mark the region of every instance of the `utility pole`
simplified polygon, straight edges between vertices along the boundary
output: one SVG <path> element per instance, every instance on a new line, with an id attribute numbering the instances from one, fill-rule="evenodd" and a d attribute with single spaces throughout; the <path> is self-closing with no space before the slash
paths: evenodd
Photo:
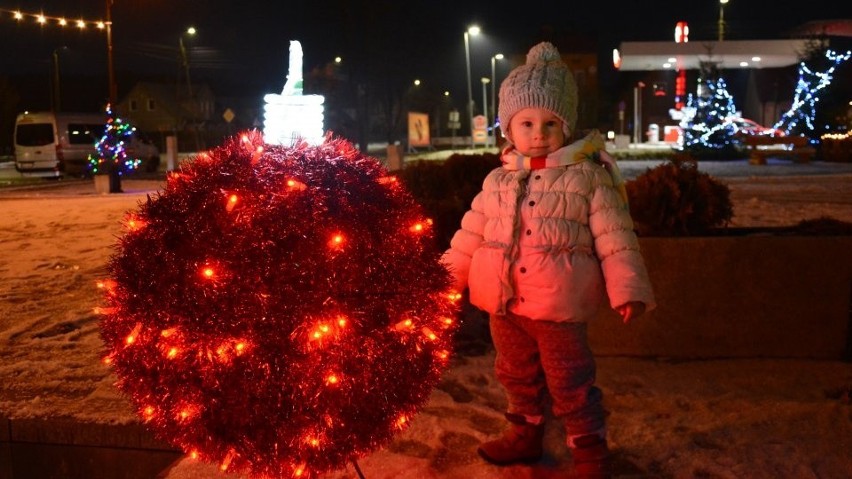
<path id="1" fill-rule="evenodd" d="M 117 88 L 115 78 L 113 56 L 113 49 L 111 31 L 112 22 L 111 17 L 111 11 L 113 0 L 106 0 L 106 19 L 105 23 L 107 42 L 108 80 L 109 105 L 108 109 L 113 109 L 117 100 Z M 109 175 L 109 193 L 119 193 L 123 192 L 121 184 L 120 168 L 111 168 Z"/>
<path id="2" fill-rule="evenodd" d="M 53 98 L 52 107 L 54 112 L 58 112 L 61 111 L 61 87 L 60 82 L 59 59 L 59 50 L 67 47 L 55 48 L 53 52 L 53 88 Z"/>
<path id="3" fill-rule="evenodd" d="M 111 11 L 113 0 L 106 0 L 106 20 L 105 22 L 107 45 L 108 77 L 108 85 L 109 101 L 110 105 L 114 105 L 117 99 L 117 88 L 115 78 L 113 55 L 113 48 L 111 30 L 112 23 L 111 16 Z"/>

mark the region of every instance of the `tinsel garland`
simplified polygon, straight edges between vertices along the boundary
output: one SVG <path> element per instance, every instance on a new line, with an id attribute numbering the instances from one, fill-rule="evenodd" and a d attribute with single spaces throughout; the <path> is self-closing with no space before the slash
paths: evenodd
<path id="1" fill-rule="evenodd" d="M 118 241 L 108 264 L 109 277 L 103 281 L 105 305 L 102 309 L 101 335 L 106 347 L 105 361 L 116 371 L 118 388 L 129 396 L 143 422 L 161 439 L 222 470 L 246 473 L 251 477 L 311 477 L 340 467 L 389 443 L 423 405 L 450 360 L 457 307 L 446 268 L 440 264 L 428 217 L 401 183 L 374 159 L 362 154 L 345 140 L 328 137 L 320 146 L 267 146 L 258 132 L 246 132 L 226 140 L 223 145 L 197 157 L 169 177 L 163 190 L 151 196 L 125 217 L 126 232 Z"/>

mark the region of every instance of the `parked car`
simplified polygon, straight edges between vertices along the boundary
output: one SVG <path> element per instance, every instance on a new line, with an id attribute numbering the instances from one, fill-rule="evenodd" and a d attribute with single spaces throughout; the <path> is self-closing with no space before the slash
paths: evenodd
<path id="1" fill-rule="evenodd" d="M 731 118 L 727 119 L 734 125 L 738 133 L 749 135 L 780 136 L 787 136 L 782 130 L 771 127 L 765 127 L 753 120 L 739 117 L 740 118 Z"/>
<path id="2" fill-rule="evenodd" d="M 17 116 L 13 138 L 16 171 L 26 176 L 57 177 L 72 175 L 83 175 L 87 172 L 89 155 L 95 151 L 94 141 L 104 131 L 104 116 L 100 114 L 84 113 L 24 112 Z"/>
<path id="3" fill-rule="evenodd" d="M 131 158 L 136 158 L 140 160 L 139 170 L 147 172 L 156 172 L 160 164 L 160 154 L 159 150 L 152 140 L 140 133 L 134 132 L 130 139 L 126 149 L 127 156 Z"/>

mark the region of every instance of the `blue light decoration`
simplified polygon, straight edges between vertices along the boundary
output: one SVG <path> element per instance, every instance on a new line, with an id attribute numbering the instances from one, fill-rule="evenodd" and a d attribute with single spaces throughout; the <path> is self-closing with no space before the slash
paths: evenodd
<path id="1" fill-rule="evenodd" d="M 728 91 L 723 78 L 709 79 L 714 76 L 713 65 L 702 65 L 702 77 L 698 82 L 698 91 L 696 95 L 689 94 L 680 123 L 683 132 L 681 149 L 694 151 L 699 150 L 719 150 L 724 151 L 741 146 L 741 141 L 736 134 L 738 130 L 732 119 L 739 116 L 732 98 Z M 799 64 L 799 76 L 791 106 L 772 127 L 786 135 L 802 135 L 811 136 L 815 129 L 814 121 L 817 103 L 821 95 L 830 84 L 835 70 L 841 63 L 852 58 L 852 51 L 840 54 L 828 49 L 824 54 L 828 64 L 823 72 L 807 67 L 804 61 Z"/>
<path id="2" fill-rule="evenodd" d="M 782 115 L 779 121 L 773 127 L 781 130 L 787 135 L 794 133 L 803 134 L 814 131 L 814 121 L 816 110 L 816 105 L 822 92 L 829 86 L 833 78 L 833 74 L 838 65 L 852 57 L 852 50 L 842 54 L 838 54 L 830 49 L 825 52 L 825 56 L 829 63 L 827 70 L 823 72 L 815 71 L 808 67 L 804 62 L 800 62 L 798 70 L 798 79 L 794 94 L 794 99 L 789 110 Z"/>
<path id="3" fill-rule="evenodd" d="M 115 173 L 122 175 L 127 172 L 135 170 L 142 161 L 137 158 L 127 158 L 126 143 L 133 134 L 134 129 L 130 124 L 115 116 L 109 103 L 105 109 L 107 117 L 104 133 L 94 145 L 97 151 L 97 155 L 89 155 L 89 166 L 92 174 L 106 174 Z"/>
<path id="4" fill-rule="evenodd" d="M 713 79 L 708 79 L 709 73 L 705 71 L 698 83 L 698 95 L 689 94 L 680 125 L 683 131 L 683 141 L 682 148 L 688 150 L 704 149 L 725 150 L 733 148 L 737 143 L 735 138 L 736 126 L 728 119 L 736 115 L 736 107 L 723 78 Z"/>

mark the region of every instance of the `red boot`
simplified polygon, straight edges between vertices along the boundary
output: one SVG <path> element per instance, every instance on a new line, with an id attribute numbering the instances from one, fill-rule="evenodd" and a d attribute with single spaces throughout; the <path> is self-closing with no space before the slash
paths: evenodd
<path id="1" fill-rule="evenodd" d="M 587 435 L 574 439 L 574 446 L 571 450 L 574 464 L 574 476 L 570 476 L 576 479 L 611 479 L 613 474 L 612 469 L 611 456 L 606 439 L 596 435 Z"/>
<path id="2" fill-rule="evenodd" d="M 535 425 L 527 423 L 522 415 L 506 413 L 506 418 L 511 424 L 502 437 L 481 444 L 478 449 L 480 456 L 490 463 L 498 465 L 507 465 L 517 463 L 529 463 L 538 461 L 543 453 L 544 424 Z"/>

